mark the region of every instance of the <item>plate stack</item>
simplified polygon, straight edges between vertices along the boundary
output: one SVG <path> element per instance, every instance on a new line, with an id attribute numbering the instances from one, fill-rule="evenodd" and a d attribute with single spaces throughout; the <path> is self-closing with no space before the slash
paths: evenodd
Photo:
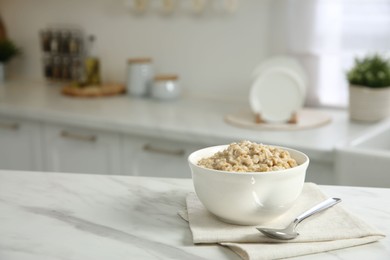
<path id="1" fill-rule="evenodd" d="M 279 56 L 267 60 L 259 65 L 255 70 L 254 75 L 254 80 L 250 92 L 249 99 L 251 108 L 256 117 L 256 123 L 296 123 L 299 110 L 303 108 L 307 90 L 307 77 L 305 72 L 301 65 L 293 58 L 285 56 Z"/>

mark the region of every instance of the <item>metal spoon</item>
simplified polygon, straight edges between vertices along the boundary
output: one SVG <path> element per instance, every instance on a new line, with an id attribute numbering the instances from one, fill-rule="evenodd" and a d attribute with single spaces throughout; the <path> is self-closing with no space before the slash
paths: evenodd
<path id="1" fill-rule="evenodd" d="M 287 227 L 283 229 L 261 228 L 255 228 L 259 231 L 265 235 L 272 238 L 277 239 L 288 240 L 296 238 L 299 234 L 295 229 L 296 229 L 297 225 L 305 219 L 315 214 L 323 211 L 331 207 L 340 202 L 341 202 L 341 198 L 329 198 L 303 213 L 294 219 Z"/>

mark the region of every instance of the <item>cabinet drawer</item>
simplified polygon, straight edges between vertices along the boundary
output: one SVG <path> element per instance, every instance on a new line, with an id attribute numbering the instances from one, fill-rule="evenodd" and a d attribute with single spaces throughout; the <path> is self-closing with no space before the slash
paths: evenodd
<path id="1" fill-rule="evenodd" d="M 19 119 L 4 117 L 0 117 L 0 169 L 25 170 L 42 170 L 41 151 L 41 145 L 40 124 L 37 123 Z"/>
<path id="2" fill-rule="evenodd" d="M 45 168 L 49 171 L 83 173 L 106 174 L 121 174 L 121 168 L 120 134 L 97 131 L 96 130 L 55 125 L 45 125 L 44 130 L 44 142 L 45 140 L 44 150 Z"/>
<path id="3" fill-rule="evenodd" d="M 153 138 L 137 138 L 130 136 L 126 136 L 123 143 L 124 145 L 124 172 L 127 174 L 132 175 L 156 177 L 190 178 L 191 178 L 191 173 L 188 165 L 187 158 L 189 154 L 198 149 L 202 148 L 202 146 L 182 142 L 178 142 Z"/>

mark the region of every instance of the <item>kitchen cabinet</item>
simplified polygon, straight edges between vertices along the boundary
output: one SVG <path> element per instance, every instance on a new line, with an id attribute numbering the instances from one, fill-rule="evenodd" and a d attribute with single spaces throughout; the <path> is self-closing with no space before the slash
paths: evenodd
<path id="1" fill-rule="evenodd" d="M 0 169 L 25 170 L 40 170 L 56 172 L 108 174 L 133 175 L 143 176 L 185 178 L 191 178 L 191 173 L 186 159 L 190 153 L 205 146 L 196 145 L 186 142 L 146 137 L 136 135 L 96 130 L 91 128 L 75 127 L 63 124 L 42 123 L 23 120 L 11 117 L 0 117 Z"/>
<path id="2" fill-rule="evenodd" d="M 40 170 L 60 172 L 131 175 L 154 177 L 192 178 L 188 165 L 187 158 L 191 152 L 210 145 L 202 144 L 197 145 L 189 142 L 156 137 L 148 137 L 140 135 L 98 130 L 94 128 L 76 127 L 64 124 L 46 123 L 41 123 L 10 117 L 0 117 L 0 169 L 27 170 Z M 312 159 L 309 167 L 306 180 L 319 183 L 336 184 L 332 163 L 323 163 Z"/>
<path id="3" fill-rule="evenodd" d="M 158 138 L 138 137 L 129 135 L 124 138 L 123 146 L 124 166 L 123 168 L 125 173 L 131 174 L 139 176 L 160 177 L 187 178 L 191 178 L 191 173 L 188 165 L 187 158 L 189 154 L 196 150 L 205 147 L 185 142 L 173 141 Z"/>
<path id="4" fill-rule="evenodd" d="M 321 127 L 299 131 L 259 131 L 235 127 L 226 123 L 224 116 L 239 111 L 248 111 L 248 103 L 241 102 L 185 96 L 174 102 L 158 102 L 148 98 L 143 99 L 126 96 L 117 96 L 109 98 L 85 99 L 70 98 L 61 95 L 59 89 L 51 85 L 39 82 L 21 80 L 8 82 L 4 85 L 0 105 L 0 117 L 7 117 L 12 129 L 14 120 L 19 118 L 25 120 L 27 124 L 18 130 L 1 129 L 0 168 L 24 169 L 33 170 L 38 169 L 54 171 L 89 172 L 107 174 L 132 174 L 145 176 L 190 177 L 190 172 L 187 162 L 187 156 L 191 151 L 204 147 L 219 144 L 227 144 L 233 141 L 246 140 L 289 147 L 303 151 L 311 158 L 306 180 L 322 184 L 340 184 L 335 164 L 336 158 L 335 148 L 344 146 L 349 142 L 371 132 L 377 126 L 390 123 L 390 119 L 367 125 L 350 121 L 346 110 L 318 108 L 318 111 L 328 114 L 333 119 L 329 124 Z M 97 135 L 96 141 L 88 141 L 83 138 L 74 140 L 73 133 L 84 135 Z M 62 129 L 71 132 L 63 136 Z"/>
<path id="5" fill-rule="evenodd" d="M 20 119 L 0 116 L 0 169 L 25 170 L 42 170 L 41 145 L 41 127 L 39 123 Z"/>
<path id="6" fill-rule="evenodd" d="M 323 183 L 329 185 L 333 185 L 337 184 L 336 175 L 335 177 L 334 170 L 334 166 L 333 162 L 322 162 L 318 160 L 311 160 L 308 167 L 305 180 L 306 182 Z"/>
<path id="7" fill-rule="evenodd" d="M 45 124 L 43 129 L 44 141 L 43 157 L 45 162 L 44 166 L 46 171 L 81 173 L 108 174 L 121 174 L 122 170 L 121 168 L 122 164 L 121 157 L 120 135 L 116 133 L 107 132 L 91 129 L 67 126 L 63 125 Z"/>

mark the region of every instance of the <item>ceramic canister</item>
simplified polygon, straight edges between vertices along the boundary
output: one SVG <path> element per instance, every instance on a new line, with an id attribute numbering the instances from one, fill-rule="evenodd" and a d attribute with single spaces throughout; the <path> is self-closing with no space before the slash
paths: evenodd
<path id="1" fill-rule="evenodd" d="M 128 94 L 135 96 L 145 96 L 149 94 L 150 88 L 152 83 L 153 75 L 153 69 L 152 62 L 151 58 L 133 58 L 128 60 L 128 68 L 126 85 Z"/>
<path id="2" fill-rule="evenodd" d="M 160 74 L 162 75 L 157 75 L 154 77 L 154 81 L 151 90 L 151 96 L 156 99 L 163 100 L 171 100 L 175 99 L 179 97 L 181 93 L 181 91 L 180 87 L 178 83 L 178 77 L 177 75 L 165 74 Z"/>

